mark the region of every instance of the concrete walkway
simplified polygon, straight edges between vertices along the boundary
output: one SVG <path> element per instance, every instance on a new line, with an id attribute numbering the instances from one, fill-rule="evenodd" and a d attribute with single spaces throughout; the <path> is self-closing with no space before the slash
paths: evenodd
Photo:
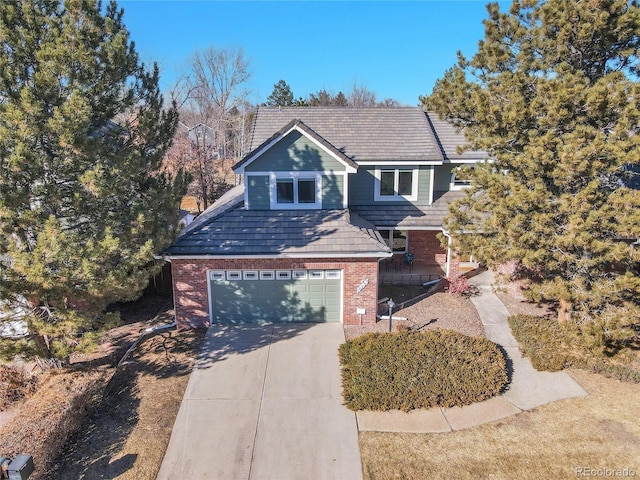
<path id="1" fill-rule="evenodd" d="M 478 287 L 480 294 L 471 298 L 478 312 L 488 338 L 502 347 L 507 356 L 507 363 L 511 380 L 507 390 L 502 394 L 491 399 L 464 407 L 444 408 L 435 408 L 404 413 L 399 411 L 383 412 L 362 411 L 357 413 L 359 431 L 380 431 L 418 433 L 437 433 L 463 429 L 497 420 L 558 400 L 588 395 L 566 372 L 539 372 L 534 369 L 529 359 L 522 356 L 517 343 L 511 332 L 507 319 L 509 315 L 505 306 L 493 292 L 492 285 L 494 280 L 491 272 L 487 271 L 470 279 L 470 283 Z"/>
<path id="2" fill-rule="evenodd" d="M 355 414 L 342 405 L 338 347 L 345 339 L 342 324 L 289 325 L 256 326 L 210 326 L 201 355 L 191 375 L 158 477 L 162 480 L 187 479 L 227 480 L 238 479 L 328 479 L 362 479 L 362 471 Z"/>

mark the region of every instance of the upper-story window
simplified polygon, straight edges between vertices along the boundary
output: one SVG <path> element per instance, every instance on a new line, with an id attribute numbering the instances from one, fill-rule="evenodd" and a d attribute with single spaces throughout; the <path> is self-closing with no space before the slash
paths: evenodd
<path id="1" fill-rule="evenodd" d="M 460 178 L 461 176 L 459 168 L 452 169 L 450 184 L 450 190 L 460 190 L 468 187 L 471 185 L 471 181 L 467 179 Z"/>
<path id="2" fill-rule="evenodd" d="M 280 208 L 285 209 L 317 209 L 321 208 L 321 174 L 312 172 L 278 172 L 271 174 L 270 179 L 271 196 L 271 208 L 276 209 Z"/>
<path id="3" fill-rule="evenodd" d="M 417 200 L 417 186 L 418 168 L 379 168 L 375 170 L 376 184 L 374 194 L 374 200 L 378 201 L 395 200 Z"/>

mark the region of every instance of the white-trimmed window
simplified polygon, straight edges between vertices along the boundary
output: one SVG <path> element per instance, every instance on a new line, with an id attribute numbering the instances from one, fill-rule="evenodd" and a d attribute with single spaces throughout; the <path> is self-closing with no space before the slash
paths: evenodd
<path id="1" fill-rule="evenodd" d="M 270 203 L 272 209 L 320 209 L 322 205 L 321 192 L 322 180 L 322 176 L 320 172 L 277 172 L 270 174 Z"/>
<path id="2" fill-rule="evenodd" d="M 307 279 L 307 271 L 305 270 L 294 270 L 293 273 L 293 279 Z"/>
<path id="3" fill-rule="evenodd" d="M 230 281 L 233 280 L 241 280 L 242 278 L 242 272 L 240 271 L 233 271 L 229 270 L 231 271 L 226 271 L 226 279 Z"/>
<path id="4" fill-rule="evenodd" d="M 389 201 L 408 200 L 413 201 L 417 200 L 418 180 L 418 168 L 376 168 L 375 173 L 375 181 L 374 200 L 379 201 Z"/>
<path id="5" fill-rule="evenodd" d="M 408 244 L 408 231 L 400 230 L 379 230 L 381 235 L 388 246 L 392 249 L 393 253 L 406 253 Z"/>
<path id="6" fill-rule="evenodd" d="M 214 270 L 216 271 L 211 271 L 209 272 L 209 276 L 210 280 L 216 281 L 220 281 L 225 279 L 225 272 L 220 270 Z"/>
<path id="7" fill-rule="evenodd" d="M 452 169 L 450 184 L 450 190 L 461 190 L 470 186 L 472 182 L 469 180 L 464 180 L 460 178 L 456 174 L 460 172 L 460 167 Z"/>
<path id="8" fill-rule="evenodd" d="M 259 272 L 260 280 L 274 280 L 275 278 L 275 271 L 271 270 L 266 270 L 268 271 L 261 271 Z"/>
<path id="9" fill-rule="evenodd" d="M 341 276 L 341 270 L 327 270 L 325 273 L 326 279 L 339 279 Z"/>
<path id="10" fill-rule="evenodd" d="M 279 280 L 287 280 L 291 279 L 291 271 L 287 270 L 285 271 L 276 271 L 276 279 Z"/>
<path id="11" fill-rule="evenodd" d="M 324 271 L 320 270 L 313 270 L 309 271 L 309 278 L 313 280 L 323 279 L 324 277 Z"/>
<path id="12" fill-rule="evenodd" d="M 243 280 L 256 280 L 259 278 L 258 273 L 258 271 L 243 271 Z"/>

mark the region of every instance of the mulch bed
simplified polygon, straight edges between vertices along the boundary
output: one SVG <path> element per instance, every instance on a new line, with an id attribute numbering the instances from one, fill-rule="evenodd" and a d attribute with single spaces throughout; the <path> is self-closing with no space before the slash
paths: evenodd
<path id="1" fill-rule="evenodd" d="M 466 335 L 478 337 L 485 337 L 484 329 L 476 310 L 469 298 L 461 295 L 455 295 L 444 292 L 436 292 L 408 307 L 393 313 L 393 330 L 408 329 L 421 331 L 431 329 L 446 329 L 453 330 Z M 369 332 L 387 332 L 389 327 L 389 321 L 384 319 L 372 325 L 354 326 L 345 326 L 344 331 L 347 340 Z M 400 320 L 395 318 L 405 318 L 407 320 Z"/>

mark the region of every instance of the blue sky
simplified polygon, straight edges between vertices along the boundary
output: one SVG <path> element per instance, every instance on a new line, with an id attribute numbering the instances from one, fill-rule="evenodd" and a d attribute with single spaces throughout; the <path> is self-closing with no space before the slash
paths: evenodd
<path id="1" fill-rule="evenodd" d="M 458 49 L 469 56 L 474 53 L 484 32 L 482 21 L 486 16 L 485 1 L 462 0 L 442 1 L 297 1 L 194 1 L 120 0 L 118 4 L 125 9 L 124 20 L 142 60 L 147 63 L 157 61 L 161 70 L 161 87 L 166 91 L 180 75 L 188 70 L 189 58 L 196 49 L 242 47 L 249 61 L 252 76 L 248 84 L 251 103 L 262 103 L 272 91 L 273 85 L 282 78 L 290 85 L 295 96 L 306 96 L 323 88 L 334 93 L 341 90 L 347 94 L 355 82 L 376 92 L 379 99 L 394 98 L 407 105 L 418 105 L 418 95 L 430 93 L 436 80 L 455 62 Z"/>

